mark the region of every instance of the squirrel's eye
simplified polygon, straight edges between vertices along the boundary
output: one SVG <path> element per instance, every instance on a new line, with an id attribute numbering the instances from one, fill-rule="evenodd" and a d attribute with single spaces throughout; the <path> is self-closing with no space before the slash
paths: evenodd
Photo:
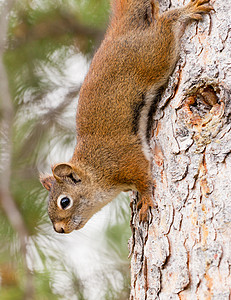
<path id="1" fill-rule="evenodd" d="M 59 196 L 59 197 L 57 201 L 57 203 L 60 209 L 61 208 L 63 210 L 65 210 L 69 208 L 73 205 L 73 202 L 71 198 L 64 195 L 63 195 Z"/>

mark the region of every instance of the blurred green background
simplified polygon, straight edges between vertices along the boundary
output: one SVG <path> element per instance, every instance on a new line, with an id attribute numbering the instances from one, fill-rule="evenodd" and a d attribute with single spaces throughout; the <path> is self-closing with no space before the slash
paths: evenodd
<path id="1" fill-rule="evenodd" d="M 14 1 L 0 1 L 1 18 L 0 23 L 0 53 L 3 64 L 0 68 L 0 161 L 1 178 L 0 195 L 0 300 L 35 299 L 116 299 L 121 300 L 129 298 L 129 279 L 130 275 L 127 242 L 131 234 L 129 226 L 129 200 L 126 195 L 122 195 L 90 220 L 84 228 L 69 235 L 60 235 L 54 232 L 47 214 L 47 193 L 42 187 L 39 181 L 39 172 L 50 172 L 50 166 L 57 162 L 70 160 L 75 144 L 75 114 L 79 91 L 93 55 L 103 38 L 108 21 L 110 8 L 109 0 L 26 0 Z"/>

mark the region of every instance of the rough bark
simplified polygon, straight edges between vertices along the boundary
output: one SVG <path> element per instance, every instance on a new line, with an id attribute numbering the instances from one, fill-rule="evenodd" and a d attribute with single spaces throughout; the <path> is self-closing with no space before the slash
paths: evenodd
<path id="1" fill-rule="evenodd" d="M 158 209 L 152 210 L 150 223 L 143 225 L 139 223 L 136 205 L 138 195 L 134 195 L 131 205 L 132 211 L 131 226 L 133 235 L 130 241 L 131 259 L 131 292 L 130 299 L 136 300 L 171 299 L 231 299 L 231 278 L 230 274 L 231 254 L 231 148 L 231 95 L 230 91 L 231 83 L 231 1 L 210 0 L 216 11 L 209 16 L 205 16 L 204 21 L 190 25 L 182 41 L 181 59 L 158 106 L 154 119 L 151 142 L 153 161 L 152 167 L 154 191 L 154 198 L 158 205 Z M 182 5 L 182 1 L 175 0 L 170 2 L 175 6 Z M 166 1 L 162 1 L 163 7 L 167 7 Z"/>

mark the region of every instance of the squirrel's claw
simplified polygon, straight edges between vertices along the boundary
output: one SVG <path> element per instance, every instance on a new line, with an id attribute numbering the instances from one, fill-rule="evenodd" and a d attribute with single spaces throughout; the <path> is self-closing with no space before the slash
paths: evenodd
<path id="1" fill-rule="evenodd" d="M 147 223 L 149 220 L 150 213 L 149 215 L 150 209 L 157 207 L 156 206 L 152 200 L 147 198 L 143 198 L 138 202 L 137 207 L 139 211 L 140 209 L 139 214 L 139 219 L 140 223 Z"/>
<path id="2" fill-rule="evenodd" d="M 149 207 L 146 203 L 144 204 L 143 204 L 140 210 L 139 215 L 139 219 L 140 223 L 144 223 L 148 222 L 149 218 Z"/>

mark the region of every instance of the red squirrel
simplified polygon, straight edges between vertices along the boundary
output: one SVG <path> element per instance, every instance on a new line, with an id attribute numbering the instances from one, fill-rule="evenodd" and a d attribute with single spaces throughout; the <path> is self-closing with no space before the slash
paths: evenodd
<path id="1" fill-rule="evenodd" d="M 121 192 L 134 189 L 140 193 L 139 212 L 140 221 L 145 222 L 148 218 L 149 210 L 155 206 L 152 191 L 152 183 L 149 147 L 148 118 L 151 107 L 160 88 L 164 86 L 172 73 L 179 57 L 180 41 L 186 26 L 192 20 L 202 20 L 202 14 L 208 13 L 213 9 L 208 0 L 192 0 L 185 6 L 159 14 L 159 6 L 157 0 L 113 0 L 112 5 L 112 16 L 105 37 L 94 57 L 80 91 L 76 117 L 76 124 L 77 142 L 73 156 L 70 161 L 57 164 L 52 168 L 53 175 L 39 177 L 42 184 L 49 192 L 48 213 L 55 230 L 60 233 L 69 233 L 74 230 L 82 228 L 92 216 Z"/>

